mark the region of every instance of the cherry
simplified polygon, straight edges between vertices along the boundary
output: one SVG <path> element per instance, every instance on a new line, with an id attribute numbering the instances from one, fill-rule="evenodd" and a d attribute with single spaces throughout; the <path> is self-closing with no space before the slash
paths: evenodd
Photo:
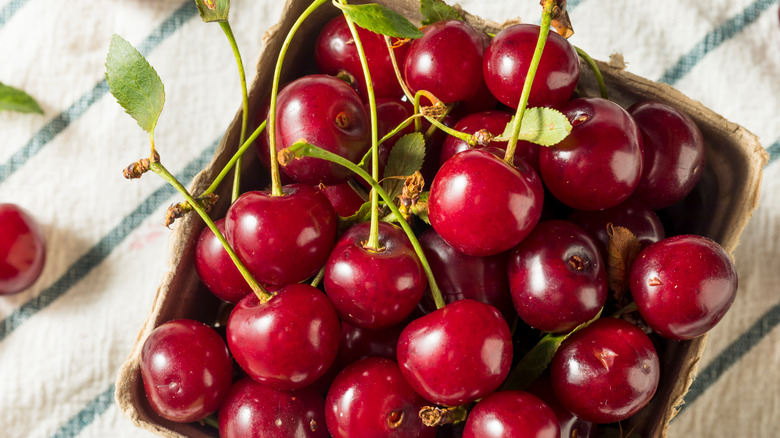
<path id="1" fill-rule="evenodd" d="M 206 227 L 201 232 L 195 248 L 194 266 L 201 280 L 212 293 L 221 299 L 235 304 L 253 291 L 252 290 L 211 229 Z M 224 235 L 225 227 L 223 218 L 215 221 L 217 228 Z"/>
<path id="2" fill-rule="evenodd" d="M 426 90 L 445 103 L 471 99 L 476 95 L 482 81 L 482 58 L 485 46 L 483 32 L 477 30 L 465 22 L 458 20 L 442 20 L 422 28 L 424 36 L 413 41 L 409 48 L 403 68 L 404 78 L 413 94 L 420 90 Z"/>
<path id="3" fill-rule="evenodd" d="M 528 325 L 541 331 L 558 333 L 567 332 L 595 317 L 606 301 L 607 285 L 605 267 L 594 239 L 578 226 L 568 221 L 550 220 L 538 224 L 527 238 L 512 250 L 508 266 L 509 280 L 512 299 L 518 314 Z"/>
<path id="4" fill-rule="evenodd" d="M 497 390 L 508 374 L 512 358 L 512 341 L 508 325 L 495 307 L 469 299 L 464 299 L 448 304 L 442 308 L 409 323 L 400 336 L 397 351 L 398 363 L 405 378 L 416 392 L 431 402 L 448 406 L 457 406 L 477 400 Z"/>
<path id="5" fill-rule="evenodd" d="M 437 428 L 424 426 L 417 413 L 426 403 L 405 380 L 397 364 L 389 359 L 370 357 L 354 363 L 342 370 L 332 383 L 326 398 L 326 420 L 329 431 L 334 438 L 373 437 L 412 438 L 435 437 Z"/>
<path id="6" fill-rule="evenodd" d="M 553 391 L 549 376 L 546 374 L 541 376 L 526 388 L 527 391 L 537 396 L 553 410 L 557 418 L 560 429 L 560 438 L 595 438 L 597 430 L 596 425 L 580 418 L 575 415 L 562 406 L 555 395 Z"/>
<path id="7" fill-rule="evenodd" d="M 540 151 L 540 163 L 541 177 L 549 191 L 559 200 L 573 208 L 583 210 L 598 210 L 615 206 L 627 199 L 639 183 L 642 171 L 642 139 L 636 124 L 628 113 L 617 104 L 603 98 L 579 98 L 571 101 L 560 109 L 572 123 L 572 130 L 566 138 L 555 146 L 544 148 Z"/>
<path id="8" fill-rule="evenodd" d="M 492 94 L 502 103 L 513 108 L 517 108 L 528 71 L 538 39 L 540 26 L 527 24 L 517 24 L 499 31 L 485 51 L 483 63 L 484 80 Z M 528 103 L 528 107 L 558 107 L 564 104 L 571 96 L 578 82 L 580 74 L 579 58 L 573 46 L 564 38 L 554 32 L 550 32 L 532 85 Z"/>
<path id="9" fill-rule="evenodd" d="M 638 255 L 631 269 L 630 278 L 630 290 L 640 313 L 650 327 L 663 337 L 678 340 L 686 340 L 700 336 L 716 325 L 730 308 L 736 296 L 738 280 L 735 267 L 730 257 L 716 242 L 698 235 L 680 235 L 665 239 L 649 246 Z"/>
<path id="10" fill-rule="evenodd" d="M 528 392 L 511 390 L 513 391 L 500 391 L 489 395 L 477 403 L 469 414 L 463 433 L 463 438 L 513 438 L 517 437 L 532 438 L 559 438 L 560 430 L 555 412 L 543 400 Z"/>
<path id="11" fill-rule="evenodd" d="M 265 284 L 281 286 L 302 281 L 315 274 L 324 264 L 335 242 L 338 223 L 337 216 L 326 196 L 312 187 L 299 184 L 283 186 L 284 196 L 273 196 L 267 191 L 253 191 L 244 193 L 230 206 L 225 219 L 226 238 L 255 279 Z"/>
<path id="12" fill-rule="evenodd" d="M 228 345 L 236 361 L 249 376 L 266 386 L 281 390 L 293 390 L 307 386 L 323 375 L 336 357 L 340 333 L 339 321 L 334 308 L 326 296 L 317 289 L 307 284 L 293 284 L 285 287 L 267 302 L 261 304 L 255 294 L 250 294 L 239 302 L 231 313 L 227 326 Z"/>
<path id="13" fill-rule="evenodd" d="M 358 212 L 360 208 L 366 201 L 361 196 L 348 182 L 327 186 L 323 184 L 317 187 L 319 191 L 323 193 L 327 197 L 337 214 L 342 217 L 348 217 Z"/>
<path id="14" fill-rule="evenodd" d="M 278 94 L 276 107 L 277 119 L 276 134 L 277 150 L 282 150 L 303 139 L 310 143 L 343 157 L 353 162 L 359 162 L 370 146 L 368 117 L 358 93 L 340 79 L 324 75 L 308 75 L 295 80 L 284 87 Z M 345 181 L 353 174 L 345 167 L 313 157 L 296 158 L 280 169 L 297 181 L 305 184 L 316 185 L 320 183 L 333 184 Z"/>
<path id="15" fill-rule="evenodd" d="M 323 282 L 326 292 L 342 319 L 353 325 L 373 329 L 385 328 L 399 323 L 415 309 L 421 298 L 427 285 L 427 279 L 421 263 L 417 256 L 411 243 L 401 228 L 387 222 L 379 222 L 379 248 L 375 250 L 364 247 L 369 238 L 370 222 L 363 222 L 352 227 L 344 233 L 333 250 L 326 264 Z"/>
<path id="16" fill-rule="evenodd" d="M 497 308 L 508 322 L 513 320 L 516 314 L 512 304 L 508 281 L 507 270 L 508 253 L 502 253 L 490 256 L 470 256 L 457 251 L 432 229 L 428 229 L 419 237 L 419 241 L 445 301 L 449 303 L 466 298 L 490 304 Z M 427 313 L 435 309 L 432 296 L 428 293 L 421 303 Z"/>
<path id="17" fill-rule="evenodd" d="M 352 85 L 356 87 L 363 100 L 367 101 L 368 97 L 363 70 L 355 42 L 343 14 L 330 20 L 321 31 L 315 43 L 314 55 L 319 71 L 326 74 L 335 76 L 346 72 L 351 77 Z M 399 98 L 403 95 L 403 91 L 397 79 L 387 47 L 383 36 L 357 26 L 357 31 L 365 53 L 371 76 L 375 98 Z M 398 65 L 402 67 L 409 45 L 401 44 L 393 49 Z"/>
<path id="18" fill-rule="evenodd" d="M 395 360 L 397 356 L 397 345 L 400 335 L 406 324 L 402 323 L 385 329 L 373 330 L 353 326 L 346 322 L 342 322 L 340 344 L 336 362 L 343 366 L 368 357 L 382 357 Z"/>
<path id="19" fill-rule="evenodd" d="M 219 432 L 221 437 L 230 438 L 251 438 L 255 437 L 274 438 L 328 438 L 325 420 L 324 399 L 314 391 L 308 388 L 290 392 L 277 390 L 263 386 L 250 378 L 244 378 L 233 384 L 219 412 Z"/>
<path id="20" fill-rule="evenodd" d="M 667 207 L 683 199 L 699 181 L 703 173 L 705 162 L 705 148 L 703 136 L 695 123 L 686 115 L 673 107 L 660 102 L 640 102 L 629 107 L 628 111 L 634 119 L 641 130 L 644 147 L 643 154 L 643 174 L 633 196 L 654 210 Z"/>
<path id="21" fill-rule="evenodd" d="M 39 277 L 44 267 L 46 256 L 46 245 L 43 231 L 33 217 L 21 207 L 10 203 L 0 203 L 0 295 L 13 294 L 21 292 L 31 286 Z"/>
<path id="22" fill-rule="evenodd" d="M 442 166 L 432 183 L 429 198 L 429 218 L 432 226 L 451 246 L 463 253 L 476 256 L 494 255 L 512 248 L 526 237 L 541 217 L 543 192 L 542 186 L 536 173 L 521 160 L 510 166 L 489 152 L 481 150 L 468 150 L 456 154 Z"/>
<path id="23" fill-rule="evenodd" d="M 660 376 L 660 368 L 658 356 L 651 340 L 643 331 L 630 323 L 616 318 L 600 318 L 587 327 L 572 334 L 561 346 L 552 359 L 550 378 L 554 392 L 559 402 L 572 413 L 585 420 L 596 423 L 607 423 L 621 421 L 635 414 L 649 402 L 656 391 Z"/>
<path id="24" fill-rule="evenodd" d="M 141 353 L 140 369 L 146 395 L 151 407 L 160 415 L 169 420 L 179 422 L 191 422 L 201 420 L 217 410 L 229 391 L 233 374 L 232 361 L 225 343 L 215 330 L 201 322 L 185 319 L 180 319 L 167 322 L 154 329 L 144 342 Z"/>

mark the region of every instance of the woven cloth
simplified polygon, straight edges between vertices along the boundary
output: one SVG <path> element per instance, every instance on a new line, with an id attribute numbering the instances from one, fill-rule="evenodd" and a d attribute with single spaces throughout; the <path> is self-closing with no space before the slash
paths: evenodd
<path id="1" fill-rule="evenodd" d="M 164 272 L 169 231 L 161 224 L 167 206 L 180 198 L 154 174 L 132 182 L 122 178 L 121 169 L 148 153 L 148 137 L 116 103 L 104 80 L 106 52 L 113 33 L 121 34 L 147 57 L 165 83 L 167 101 L 156 131 L 156 144 L 165 165 L 186 184 L 210 159 L 214 149 L 240 104 L 240 86 L 232 53 L 219 25 L 202 23 L 192 0 L 71 2 L 48 0 L 0 0 L 0 82 L 28 91 L 43 106 L 43 116 L 0 111 L 0 202 L 16 203 L 31 212 L 43 227 L 48 247 L 47 262 L 41 277 L 27 292 L 0 298 L 0 435 L 6 437 L 147 437 L 149 433 L 133 427 L 112 402 L 116 372 L 132 348 Z M 711 333 L 698 376 L 669 432 L 672 437 L 724 436 L 770 436 L 780 424 L 780 292 L 780 167 L 775 162 L 780 155 L 780 32 L 777 0 L 688 0 L 624 1 L 572 0 L 568 4 L 575 31 L 571 41 L 599 60 L 622 52 L 629 71 L 650 79 L 663 81 L 758 135 L 771 157 L 764 174 L 760 204 L 735 253 L 740 280 L 739 294 L 731 311 Z M 230 20 L 251 79 L 264 32 L 280 18 L 281 0 L 233 0 Z M 463 0 L 459 3 L 471 13 L 500 22 L 515 17 L 537 23 L 540 9 L 536 0 Z"/>

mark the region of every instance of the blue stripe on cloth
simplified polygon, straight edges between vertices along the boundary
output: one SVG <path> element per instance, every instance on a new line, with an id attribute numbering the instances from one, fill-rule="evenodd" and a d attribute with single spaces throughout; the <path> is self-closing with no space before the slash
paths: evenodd
<path id="1" fill-rule="evenodd" d="M 777 3 L 777 0 L 757 0 L 741 12 L 710 32 L 687 53 L 680 58 L 674 65 L 667 69 L 658 81 L 673 84 L 687 74 L 703 57 L 726 41 L 738 34 L 749 25 L 756 21 L 761 14 L 772 5 Z"/>
<path id="2" fill-rule="evenodd" d="M 1 9 L 0 10 L 0 28 L 2 28 L 10 18 L 28 2 L 28 0 L 12 0 Z"/>
<path id="3" fill-rule="evenodd" d="M 114 249 L 167 199 L 176 191 L 171 186 L 166 184 L 157 189 L 85 254 L 73 263 L 64 274 L 38 296 L 24 304 L 0 322 L 0 342 L 27 320 L 59 298 L 109 256 Z M 218 139 L 196 158 L 190 162 L 177 178 L 186 185 L 210 160 L 218 144 Z"/>
<path id="4" fill-rule="evenodd" d="M 8 177 L 21 167 L 55 137 L 66 129 L 69 125 L 80 117 L 96 102 L 110 90 L 104 78 L 91 90 L 82 96 L 72 105 L 49 122 L 36 133 L 27 144 L 13 154 L 7 162 L 0 164 L 0 185 L 4 182 Z M 147 37 L 143 41 L 138 47 L 139 51 L 145 55 L 156 47 L 165 39 L 171 35 L 187 21 L 199 14 L 195 3 L 189 0 L 181 6 Z"/>
<path id="5" fill-rule="evenodd" d="M 109 388 L 88 403 L 82 410 L 72 417 L 53 434 L 50 438 L 72 438 L 76 436 L 95 420 L 99 416 L 106 412 L 113 400 L 115 387 L 112 383 Z"/>
<path id="6" fill-rule="evenodd" d="M 767 164 L 770 164 L 777 160 L 780 156 L 780 139 L 778 139 L 778 140 L 768 147 L 766 149 L 769 154 L 769 163 Z"/>

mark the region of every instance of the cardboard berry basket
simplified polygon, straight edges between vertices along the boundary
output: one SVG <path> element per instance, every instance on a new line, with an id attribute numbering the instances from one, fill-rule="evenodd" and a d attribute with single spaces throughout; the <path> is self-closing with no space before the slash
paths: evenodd
<path id="1" fill-rule="evenodd" d="M 669 86 L 647 80 L 605 63 L 599 62 L 611 99 L 626 107 L 639 100 L 658 100 L 678 108 L 691 117 L 701 129 L 707 148 L 707 163 L 702 182 L 681 204 L 662 213 L 675 219 L 680 228 L 677 232 L 692 232 L 716 239 L 731 255 L 738 242 L 739 236 L 757 205 L 762 168 L 767 163 L 767 156 L 756 137 L 742 127 L 728 121 Z M 153 329 L 166 321 L 179 318 L 190 318 L 212 324 L 225 316 L 218 300 L 201 285 L 193 264 L 194 247 L 204 223 L 196 214 L 190 214 L 176 223 L 172 237 L 168 272 L 159 288 L 150 313 L 138 336 L 137 342 L 118 374 L 116 400 L 121 410 L 138 426 L 164 437 L 217 437 L 215 428 L 197 424 L 178 424 L 162 419 L 152 411 L 145 397 L 139 366 L 142 343 Z M 651 403 L 636 415 L 624 423 L 624 430 L 634 429 L 642 437 L 665 437 L 670 420 L 675 416 L 694 377 L 706 340 L 706 335 L 690 341 L 665 341 L 658 345 L 662 366 L 661 384 Z M 256 119 L 262 100 L 270 94 L 274 66 L 284 38 L 296 19 L 309 4 L 309 0 L 286 0 L 281 21 L 266 33 L 264 47 L 257 64 L 257 77 L 250 91 L 250 120 Z M 319 29 L 339 11 L 326 3 L 309 17 L 296 35 L 284 63 L 282 83 L 314 71 L 312 50 Z M 241 115 L 237 113 L 208 166 L 197 176 L 190 189 L 193 194 L 203 192 L 236 150 L 240 129 Z M 247 153 L 243 163 L 244 189 L 262 188 L 268 181 L 254 153 Z M 419 2 L 415 0 L 376 0 L 420 24 Z M 599 95 L 594 75 L 584 64 L 578 90 L 585 95 Z M 211 213 L 214 218 L 223 217 L 228 207 L 230 184 L 223 184 L 219 192 L 220 198 Z M 464 13 L 467 21 L 494 34 L 501 26 Z"/>

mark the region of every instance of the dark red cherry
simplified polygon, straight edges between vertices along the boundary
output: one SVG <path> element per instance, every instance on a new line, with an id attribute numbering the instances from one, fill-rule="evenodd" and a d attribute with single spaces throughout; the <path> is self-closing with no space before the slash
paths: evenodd
<path id="1" fill-rule="evenodd" d="M 397 364 L 390 359 L 370 357 L 353 363 L 340 372 L 331 385 L 326 398 L 326 419 L 329 432 L 335 438 L 371 437 L 406 438 L 436 437 L 436 428 L 423 425 L 417 413 L 427 404 L 404 379 Z"/>
<path id="2" fill-rule="evenodd" d="M 355 42 L 343 14 L 340 14 L 327 23 L 320 33 L 315 44 L 314 55 L 319 71 L 322 73 L 334 76 L 344 72 L 349 74 L 354 85 L 365 102 L 368 98 L 363 70 Z M 399 98 L 403 95 L 403 91 L 397 79 L 385 41 L 382 35 L 357 27 L 358 35 L 362 43 L 371 75 L 374 93 L 376 98 Z M 393 49 L 399 67 L 403 65 L 409 45 L 401 44 Z"/>
<path id="3" fill-rule="evenodd" d="M 250 378 L 245 378 L 234 383 L 219 412 L 219 433 L 221 437 L 230 438 L 328 438 L 328 434 L 325 419 L 324 399 L 316 392 L 308 388 L 290 392 L 277 390 L 263 386 Z"/>
<path id="4" fill-rule="evenodd" d="M 597 428 L 595 424 L 580 418 L 573 414 L 561 405 L 554 393 L 548 374 L 541 376 L 526 388 L 527 391 L 537 396 L 553 410 L 557 418 L 560 429 L 560 438 L 596 438 Z"/>
<path id="5" fill-rule="evenodd" d="M 542 331 L 557 333 L 567 332 L 595 317 L 603 306 L 607 296 L 607 283 L 605 266 L 595 242 L 583 229 L 568 221 L 550 220 L 538 224 L 527 238 L 512 250 L 508 266 L 510 289 L 515 308 L 520 318 L 532 327 Z"/>
<path id="6" fill-rule="evenodd" d="M 201 280 L 212 293 L 221 299 L 235 304 L 253 291 L 230 258 L 222 245 L 210 228 L 206 227 L 201 231 L 200 236 L 196 244 L 194 262 L 197 273 Z M 224 218 L 214 221 L 218 229 L 223 235 L 225 231 Z"/>
<path id="7" fill-rule="evenodd" d="M 701 179 L 705 163 L 705 146 L 703 137 L 697 125 L 686 115 L 675 108 L 660 102 L 641 102 L 631 106 L 628 110 L 641 130 L 644 145 L 643 160 L 644 165 L 641 180 L 634 193 L 634 197 L 655 210 L 670 206 L 684 198 Z"/>
<path id="8" fill-rule="evenodd" d="M 444 307 L 410 322 L 400 336 L 397 351 L 399 365 L 405 378 L 418 393 L 431 402 L 448 406 L 458 406 L 481 398 L 496 390 L 508 375 L 512 357 L 512 341 L 508 325 L 495 307 L 469 299 L 464 299 L 448 304 Z"/>
<path id="9" fill-rule="evenodd" d="M 485 51 L 483 63 L 483 71 L 486 84 L 493 95 L 502 103 L 512 108 L 517 108 L 529 67 L 538 40 L 540 26 L 531 24 L 517 24 L 504 29 L 495 36 Z M 528 107 L 560 107 L 571 97 L 580 75 L 580 63 L 575 49 L 567 40 L 554 32 L 550 32 L 532 85 L 528 103 Z"/>
<path id="10" fill-rule="evenodd" d="M 597 210 L 616 206 L 628 198 L 639 183 L 642 171 L 642 139 L 636 124 L 628 113 L 617 104 L 603 98 L 582 98 L 571 101 L 561 108 L 573 127 L 569 135 L 555 146 L 542 148 L 540 152 L 540 163 L 541 177 L 549 191 L 563 203 L 573 208 L 583 210 Z"/>
<path id="11" fill-rule="evenodd" d="M 513 247 L 529 234 L 541 216 L 543 197 L 542 184 L 533 169 L 521 160 L 513 167 L 488 152 L 481 150 L 468 150 L 455 155 L 442 166 L 431 185 L 429 201 L 429 217 L 432 226 L 449 244 L 459 251 L 470 255 L 481 256 L 498 254 Z"/>
<path id="12" fill-rule="evenodd" d="M 239 302 L 231 313 L 227 326 L 228 345 L 236 361 L 249 376 L 266 386 L 281 390 L 292 390 L 302 388 L 314 382 L 326 372 L 336 356 L 339 344 L 340 330 L 339 321 L 333 306 L 324 294 L 310 285 L 296 283 L 285 287 L 266 303 L 260 303 L 255 294 L 250 294 Z"/>
<path id="13" fill-rule="evenodd" d="M 277 119 L 276 132 L 277 150 L 285 149 L 301 139 L 345 158 L 353 162 L 359 162 L 370 146 L 368 118 L 360 98 L 354 90 L 342 80 L 324 75 L 308 75 L 291 82 L 281 90 L 278 96 L 276 111 Z M 295 158 L 288 164 L 282 167 L 283 171 L 297 181 L 308 185 L 333 184 L 346 181 L 353 173 L 338 164 L 312 157 Z"/>
<path id="14" fill-rule="evenodd" d="M 167 322 L 154 329 L 144 342 L 141 354 L 140 369 L 146 395 L 151 406 L 159 415 L 169 420 L 179 422 L 192 422 L 201 420 L 217 410 L 229 391 L 233 374 L 232 361 L 225 343 L 215 330 L 201 322 L 185 319 L 180 319 Z"/>
<path id="15" fill-rule="evenodd" d="M 31 286 L 39 277 L 44 267 L 46 256 L 46 246 L 43 231 L 33 217 L 21 207 L 10 203 L 0 203 L 0 295 L 13 294 L 21 292 Z"/>
<path id="16" fill-rule="evenodd" d="M 397 343 L 401 333 L 406 324 L 402 323 L 388 328 L 375 330 L 361 328 L 342 321 L 341 326 L 341 339 L 336 362 L 343 366 L 368 357 L 381 357 L 396 360 Z"/>
<path id="17" fill-rule="evenodd" d="M 529 392 L 512 390 L 496 392 L 479 401 L 469 413 L 463 433 L 463 438 L 559 438 L 560 430 L 555 412 L 542 400 Z"/>
<path id="18" fill-rule="evenodd" d="M 715 241 L 696 235 L 678 235 L 663 240 L 649 246 L 638 255 L 631 269 L 630 278 L 630 289 L 640 313 L 650 327 L 663 337 L 679 340 L 691 339 L 706 333 L 720 321 L 732 305 L 736 295 L 738 282 L 735 266 L 728 254 Z"/>
<path id="19" fill-rule="evenodd" d="M 427 279 L 421 263 L 404 231 L 399 227 L 387 222 L 379 222 L 379 247 L 377 251 L 363 247 L 369 239 L 370 222 L 363 222 L 352 227 L 343 234 L 330 256 L 325 267 L 323 282 L 326 292 L 342 319 L 353 325 L 365 328 L 376 329 L 389 327 L 399 323 L 412 313 L 419 302 L 427 285 Z"/>
<path id="20" fill-rule="evenodd" d="M 500 311 L 507 321 L 512 321 L 516 315 L 509 291 L 507 268 L 508 253 L 501 253 L 490 256 L 470 256 L 457 251 L 432 229 L 428 229 L 419 237 L 419 241 L 434 276 L 446 302 L 450 303 L 462 299 L 471 299 L 489 304 L 495 307 Z M 436 309 L 430 294 L 426 294 L 421 304 L 429 312 Z"/>
<path id="21" fill-rule="evenodd" d="M 338 223 L 337 216 L 328 198 L 313 187 L 298 184 L 283 186 L 284 196 L 273 196 L 267 191 L 253 191 L 244 193 L 230 206 L 225 219 L 226 236 L 229 242 L 255 279 L 265 284 L 281 286 L 302 281 L 315 274 L 325 263 L 330 252 L 334 245 Z"/>
<path id="22" fill-rule="evenodd" d="M 655 393 L 659 383 L 660 369 L 658 356 L 651 340 L 644 332 L 632 324 L 621 319 L 605 317 L 599 319 L 587 327 L 571 335 L 560 347 L 553 358 L 550 377 L 555 395 L 564 407 L 582 419 L 596 423 L 608 423 L 621 421 L 635 414 L 649 402 Z"/>
<path id="23" fill-rule="evenodd" d="M 481 32 L 465 22 L 458 20 L 443 20 L 422 28 L 424 36 L 413 41 L 410 46 L 403 69 L 404 77 L 413 94 L 420 90 L 428 91 L 445 103 L 471 99 L 478 92 L 482 80 L 482 57 L 484 50 L 484 40 Z"/>
<path id="24" fill-rule="evenodd" d="M 323 193 L 327 197 L 337 214 L 342 217 L 348 217 L 358 212 L 359 208 L 367 201 L 347 182 L 327 186 L 323 184 L 317 187 L 319 191 Z"/>

